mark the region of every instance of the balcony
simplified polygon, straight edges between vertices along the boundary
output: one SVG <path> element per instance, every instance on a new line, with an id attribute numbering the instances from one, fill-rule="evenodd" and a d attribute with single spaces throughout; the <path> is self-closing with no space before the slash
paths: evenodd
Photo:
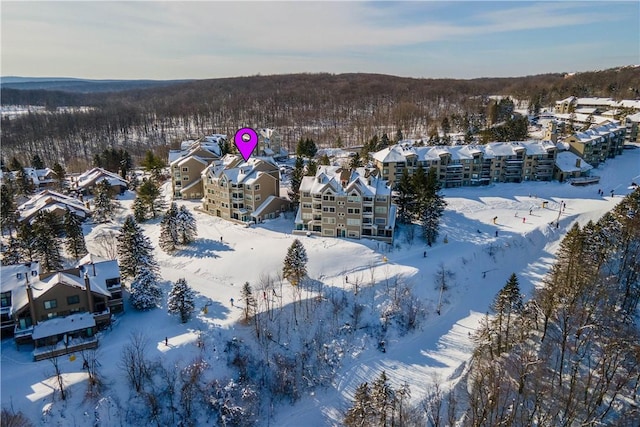
<path id="1" fill-rule="evenodd" d="M 93 316 L 96 323 L 97 324 L 105 323 L 109 323 L 111 319 L 111 312 L 109 308 L 106 308 L 105 310 L 98 312 L 96 312 L 92 313 Z"/>
<path id="2" fill-rule="evenodd" d="M 32 326 L 22 329 L 18 327 L 20 326 L 16 324 L 14 331 L 14 337 L 15 339 L 24 338 L 30 338 L 33 333 L 34 327 Z"/>

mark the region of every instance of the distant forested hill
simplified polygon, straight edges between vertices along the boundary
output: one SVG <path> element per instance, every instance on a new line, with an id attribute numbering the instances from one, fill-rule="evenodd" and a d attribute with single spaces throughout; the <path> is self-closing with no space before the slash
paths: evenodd
<path id="1" fill-rule="evenodd" d="M 605 96 L 620 99 L 634 99 L 640 96 L 640 67 L 623 67 L 614 69 L 570 75 L 552 74 L 510 78 L 452 79 L 417 79 L 375 74 L 303 74 L 241 77 L 180 82 L 154 82 L 165 85 L 144 88 L 141 80 L 135 89 L 113 91 L 132 82 L 60 81 L 39 89 L 17 89 L 26 82 L 2 83 L 1 105 L 40 105 L 48 107 L 46 112 L 2 119 L 2 152 L 5 159 L 14 155 L 26 161 L 36 152 L 49 162 L 60 160 L 83 167 L 95 154 L 107 147 L 125 148 L 138 155 L 148 148 L 171 146 L 182 138 L 216 132 L 231 134 L 241 126 L 274 127 L 281 131 L 286 146 L 291 150 L 300 137 L 312 137 L 320 146 L 360 144 L 384 132 L 395 135 L 397 130 L 410 137 L 436 132 L 445 116 L 452 123 L 451 132 L 465 131 L 484 122 L 490 95 L 508 95 L 525 102 L 532 100 L 544 106 L 567 96 Z M 92 109 L 58 111 L 58 106 L 88 106 Z M 80 90 L 86 84 L 93 85 L 93 90 Z M 112 91 L 97 90 L 111 85 Z"/>

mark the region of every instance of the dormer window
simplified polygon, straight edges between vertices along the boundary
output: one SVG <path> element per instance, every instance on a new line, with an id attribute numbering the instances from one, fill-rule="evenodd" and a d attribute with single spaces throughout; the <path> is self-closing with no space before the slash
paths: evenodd
<path id="1" fill-rule="evenodd" d="M 38 272 L 37 274 L 37 271 L 33 270 L 32 272 L 31 270 L 31 275 L 33 276 L 37 276 Z"/>
<path id="2" fill-rule="evenodd" d="M 20 280 L 23 278 L 22 275 L 22 273 L 17 273 L 16 276 L 17 279 Z"/>

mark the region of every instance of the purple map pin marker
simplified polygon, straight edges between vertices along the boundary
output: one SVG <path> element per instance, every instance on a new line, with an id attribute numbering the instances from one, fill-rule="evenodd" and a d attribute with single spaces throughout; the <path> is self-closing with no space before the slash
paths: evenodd
<path id="1" fill-rule="evenodd" d="M 235 145 L 243 157 L 246 162 L 250 158 L 251 154 L 258 143 L 258 136 L 255 130 L 248 128 L 240 128 L 236 133 L 234 137 L 234 141 Z"/>

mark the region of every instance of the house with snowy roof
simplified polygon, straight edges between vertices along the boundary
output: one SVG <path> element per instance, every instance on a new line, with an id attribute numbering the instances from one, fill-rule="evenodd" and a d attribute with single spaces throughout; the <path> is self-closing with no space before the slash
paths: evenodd
<path id="1" fill-rule="evenodd" d="M 28 201 L 17 207 L 18 220 L 22 222 L 25 221 L 30 222 L 37 213 L 41 211 L 45 211 L 50 212 L 62 218 L 68 209 L 70 211 L 82 220 L 88 218 L 91 214 L 90 209 L 79 200 L 73 197 L 61 194 L 51 190 L 45 190 L 33 196 Z"/>
<path id="2" fill-rule="evenodd" d="M 391 188 L 387 185 L 387 181 L 379 177 L 376 169 L 349 169 L 336 166 L 320 166 L 315 176 L 303 178 L 300 187 L 300 203 L 296 216 L 294 234 L 308 233 L 331 237 L 369 238 L 390 243 L 393 241 L 397 209 L 391 201 Z"/>
<path id="3" fill-rule="evenodd" d="M 226 140 L 226 135 L 214 134 L 195 140 L 189 140 L 181 142 L 181 149 L 169 151 L 169 163 L 171 171 L 172 185 L 172 194 L 175 199 L 198 199 L 202 198 L 204 193 L 202 177 L 203 170 L 213 161 L 219 159 L 222 155 L 222 147 Z"/>
<path id="4" fill-rule="evenodd" d="M 48 168 L 40 169 L 36 169 L 29 167 L 25 167 L 23 170 L 28 179 L 32 182 L 35 189 L 49 188 L 54 186 L 58 179 L 52 169 Z M 18 171 L 6 172 L 0 171 L 0 181 L 4 181 L 8 174 L 14 182 L 18 177 Z"/>
<path id="5" fill-rule="evenodd" d="M 97 346 L 96 331 L 110 324 L 112 312 L 122 311 L 122 289 L 117 261 L 100 259 L 88 254 L 75 268 L 54 272 L 40 273 L 39 264 L 34 262 L 0 267 L 2 278 L 0 286 L 2 298 L 2 333 L 12 333 L 17 344 L 33 344 L 35 360 L 54 356 Z"/>
<path id="6" fill-rule="evenodd" d="M 554 178 L 560 182 L 564 182 L 576 178 L 589 176 L 590 172 L 593 168 L 592 166 L 575 154 L 569 151 L 562 151 L 557 154 L 554 167 Z"/>
<path id="7" fill-rule="evenodd" d="M 82 194 L 91 194 L 95 186 L 103 181 L 107 181 L 116 194 L 121 194 L 125 192 L 129 185 L 128 181 L 117 174 L 98 167 L 96 167 L 79 175 L 71 178 L 71 183 L 70 188 Z"/>
<path id="8" fill-rule="evenodd" d="M 204 185 L 203 209 L 206 213 L 236 222 L 260 222 L 265 219 L 276 218 L 280 213 L 290 209 L 290 202 L 283 198 L 279 197 L 280 185 L 279 167 L 270 159 L 266 158 L 253 157 L 246 161 L 239 155 L 227 155 L 223 158 L 213 162 L 201 173 Z"/>

